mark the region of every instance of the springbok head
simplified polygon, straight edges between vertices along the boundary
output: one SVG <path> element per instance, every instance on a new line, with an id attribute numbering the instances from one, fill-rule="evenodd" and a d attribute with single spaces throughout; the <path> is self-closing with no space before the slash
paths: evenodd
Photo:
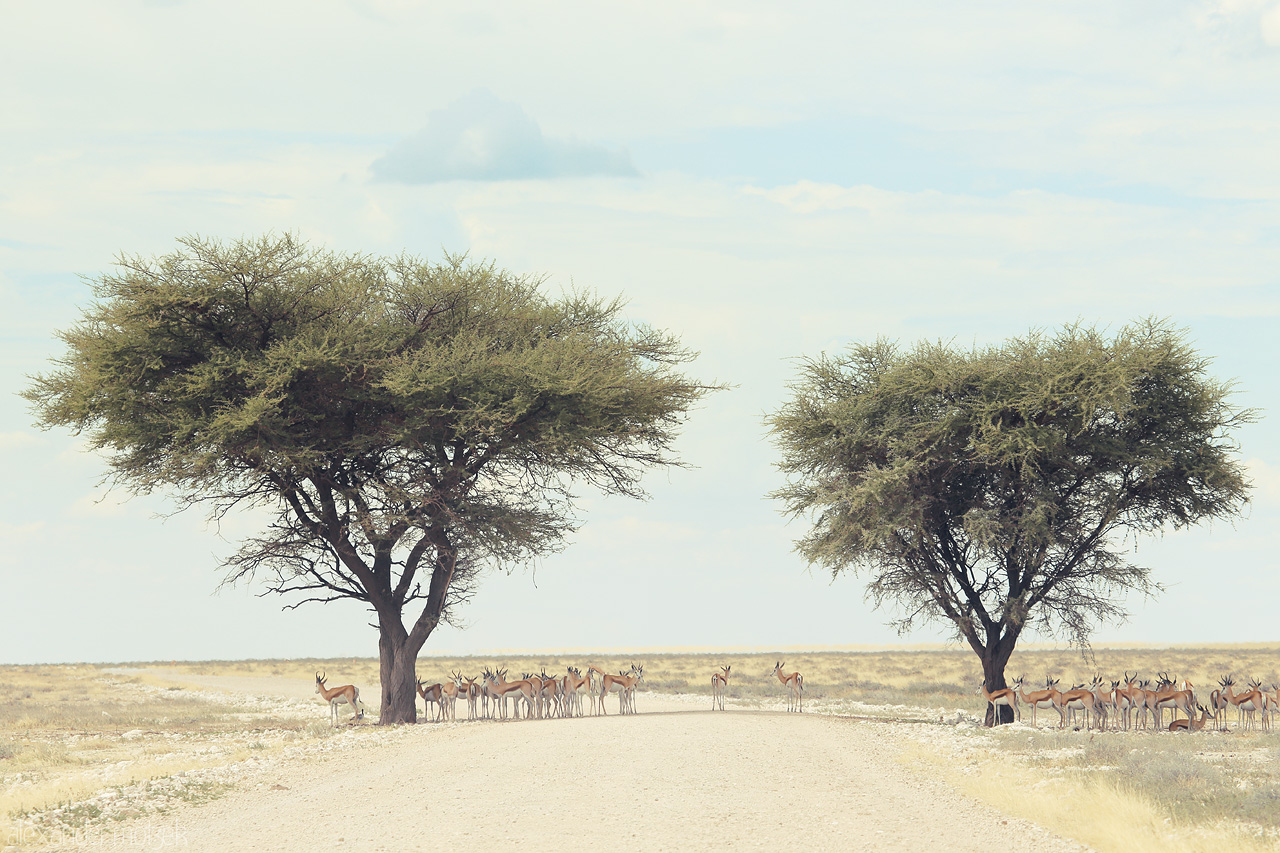
<path id="1" fill-rule="evenodd" d="M 319 671 L 316 674 L 316 692 L 319 693 L 323 687 L 327 677 L 323 672 Z"/>

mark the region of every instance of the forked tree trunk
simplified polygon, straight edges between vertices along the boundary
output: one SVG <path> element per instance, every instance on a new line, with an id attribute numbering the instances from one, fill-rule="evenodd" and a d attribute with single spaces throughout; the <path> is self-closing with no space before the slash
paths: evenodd
<path id="1" fill-rule="evenodd" d="M 1005 677 L 1003 664 L 996 668 L 994 662 L 983 659 L 984 685 L 989 694 L 1008 687 Z M 984 726 L 991 727 L 995 725 L 1013 722 L 1015 718 L 1015 713 L 1013 707 L 1006 705 L 993 705 L 988 701 L 984 717 Z M 998 722 L 996 716 L 997 712 L 999 715 Z"/>
<path id="2" fill-rule="evenodd" d="M 413 642 L 397 618 L 394 625 L 381 625 L 379 642 L 380 662 L 381 698 L 379 725 L 389 725 L 416 722 L 416 658 L 423 642 Z"/>
<path id="3" fill-rule="evenodd" d="M 403 602 L 388 604 L 386 599 L 375 605 L 379 616 L 380 637 L 379 641 L 381 692 L 380 726 L 416 722 L 417 681 L 416 658 L 422 647 L 440 621 L 457 564 L 457 552 L 443 528 L 433 528 L 430 532 L 436 550 L 426 603 L 411 632 L 406 630 L 402 621 Z"/>
<path id="4" fill-rule="evenodd" d="M 983 672 L 983 684 L 988 694 L 1008 688 L 1005 676 L 1005 669 L 1016 644 L 1016 636 L 1006 636 L 985 646 L 975 646 L 981 661 Z M 987 701 L 984 716 L 984 724 L 988 727 L 1015 721 L 1015 713 L 1012 707 L 1005 705 L 993 705 Z"/>

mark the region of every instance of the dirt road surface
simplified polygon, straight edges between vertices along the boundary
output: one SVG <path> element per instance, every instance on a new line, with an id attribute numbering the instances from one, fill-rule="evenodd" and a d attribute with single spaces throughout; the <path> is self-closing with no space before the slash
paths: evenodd
<path id="1" fill-rule="evenodd" d="M 986 851 L 1033 847 L 1040 853 L 1087 849 L 1028 822 L 1008 817 L 924 776 L 917 765 L 902 762 L 896 724 L 784 712 L 712 711 L 670 698 L 641 694 L 636 715 L 508 722 L 481 721 L 399 727 L 356 748 L 304 760 L 282 760 L 214 802 L 186 808 L 159 830 L 116 838 L 99 849 L 130 850 L 257 851 L 481 849 L 661 851 L 755 849 L 818 851 Z M 191 676 L 182 682 L 217 689 L 300 697 L 308 686 L 291 682 Z"/>

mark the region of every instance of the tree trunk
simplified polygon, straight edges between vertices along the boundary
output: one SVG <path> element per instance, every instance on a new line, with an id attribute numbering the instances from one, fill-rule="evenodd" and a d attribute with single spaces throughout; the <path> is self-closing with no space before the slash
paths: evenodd
<path id="1" fill-rule="evenodd" d="M 1010 638 L 993 643 L 979 652 L 983 670 L 983 684 L 988 694 L 1008 687 L 1005 677 L 1005 668 L 1014 648 L 1014 643 Z M 1006 705 L 993 705 L 988 701 L 984 716 L 984 723 L 988 728 L 1000 724 L 1013 722 L 1015 717 L 1014 709 Z"/>
<path id="2" fill-rule="evenodd" d="M 389 625 L 381 618 L 379 646 L 380 658 L 381 700 L 379 725 L 389 725 L 416 722 L 416 705 L 417 695 L 416 658 L 422 644 L 413 642 L 397 618 L 390 619 L 394 624 Z"/>
<path id="3" fill-rule="evenodd" d="M 416 722 L 417 681 L 416 660 L 418 653 L 439 622 L 448 597 L 449 586 L 453 579 L 458 554 L 442 529 L 434 528 L 431 533 L 437 549 L 426 603 L 411 631 L 406 631 L 402 621 L 402 599 L 389 604 L 386 598 L 374 602 L 379 618 L 380 679 L 382 688 L 380 726 Z"/>

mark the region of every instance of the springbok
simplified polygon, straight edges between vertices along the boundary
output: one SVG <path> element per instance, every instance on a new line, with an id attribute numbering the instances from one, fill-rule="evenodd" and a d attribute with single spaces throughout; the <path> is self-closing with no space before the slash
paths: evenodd
<path id="1" fill-rule="evenodd" d="M 1090 689 L 1096 699 L 1095 713 L 1098 717 L 1099 727 L 1105 731 L 1107 727 L 1107 719 L 1110 713 L 1109 709 L 1114 709 L 1115 698 L 1114 693 L 1114 685 L 1112 689 L 1106 689 L 1107 682 L 1099 675 L 1092 680 Z"/>
<path id="2" fill-rule="evenodd" d="M 575 667 L 568 667 L 566 676 L 564 678 L 564 691 L 566 702 L 566 714 L 570 716 L 583 716 L 581 693 L 585 689 L 590 693 L 590 682 L 589 678 L 582 676 L 580 670 Z"/>
<path id="3" fill-rule="evenodd" d="M 519 704 L 522 699 L 525 703 L 528 709 L 526 717 L 532 716 L 535 705 L 535 687 L 529 680 L 506 681 L 506 670 L 502 669 L 494 673 L 486 672 L 486 690 L 493 699 L 501 702 L 501 709 L 502 719 L 506 719 L 507 713 L 506 698 L 510 696 L 514 699 L 513 715 L 519 718 Z"/>
<path id="4" fill-rule="evenodd" d="M 712 710 L 724 710 L 724 698 L 730 673 L 731 666 L 723 666 L 720 672 L 713 673 L 711 677 L 712 695 L 713 699 L 712 704 Z"/>
<path id="5" fill-rule="evenodd" d="M 1175 679 L 1170 679 L 1166 673 L 1161 673 L 1161 680 L 1166 686 L 1162 689 L 1157 691 L 1155 705 L 1157 720 L 1157 727 L 1162 721 L 1162 713 L 1165 708 L 1171 709 L 1173 721 L 1177 719 L 1179 710 L 1183 711 L 1189 719 L 1194 717 L 1194 708 L 1197 704 L 1192 690 L 1187 688 L 1177 689 Z"/>
<path id="6" fill-rule="evenodd" d="M 469 719 L 475 719 L 477 715 L 477 702 L 481 694 L 481 688 L 476 679 L 465 677 L 455 672 L 455 681 L 459 689 L 459 695 L 467 698 Z"/>
<path id="7" fill-rule="evenodd" d="M 1118 723 L 1122 721 L 1124 730 L 1130 730 L 1132 723 L 1133 709 L 1143 707 L 1145 700 L 1136 685 L 1137 671 L 1131 676 L 1126 669 L 1124 678 L 1122 682 L 1113 683 L 1114 704 L 1119 718 Z"/>
<path id="8" fill-rule="evenodd" d="M 1057 694 L 1057 703 L 1064 724 L 1059 727 L 1065 727 L 1066 711 L 1084 710 L 1086 717 L 1086 727 L 1091 730 L 1098 715 L 1097 700 L 1093 692 L 1082 685 L 1077 685 L 1067 692 Z"/>
<path id="9" fill-rule="evenodd" d="M 774 674 L 789 691 L 788 711 L 802 712 L 803 677 L 797 672 L 783 674 L 783 663 L 780 661 L 775 664 Z"/>
<path id="10" fill-rule="evenodd" d="M 620 707 L 619 714 L 635 713 L 634 694 L 635 686 L 643 680 L 643 665 L 637 666 L 633 664 L 630 675 L 624 674 L 620 671 L 618 675 L 604 674 L 601 680 L 598 706 L 601 713 L 608 714 L 603 705 L 605 698 L 610 691 L 615 689 L 619 692 Z"/>
<path id="11" fill-rule="evenodd" d="M 1223 731 L 1226 727 L 1225 716 L 1224 712 L 1230 703 L 1227 701 L 1225 690 L 1235 683 L 1230 676 L 1224 676 L 1218 681 L 1219 689 L 1211 690 L 1210 699 L 1210 706 L 1213 710 L 1213 717 L 1215 721 L 1215 728 Z"/>
<path id="12" fill-rule="evenodd" d="M 1193 717 L 1185 720 L 1181 719 L 1175 719 L 1169 724 L 1168 729 L 1171 732 L 1183 731 L 1188 732 L 1193 732 L 1203 730 L 1206 721 L 1210 715 L 1208 709 L 1203 705 L 1196 706 L 1201 713 L 1201 717 L 1197 722 Z"/>
<path id="13" fill-rule="evenodd" d="M 1257 679 L 1251 679 L 1248 684 L 1250 692 L 1240 699 L 1238 706 L 1242 713 L 1247 713 L 1248 727 L 1252 728 L 1256 725 L 1255 714 L 1261 710 L 1262 731 L 1270 730 L 1270 722 L 1266 710 L 1266 695 L 1262 690 L 1262 682 Z"/>
<path id="14" fill-rule="evenodd" d="M 1032 710 L 1033 726 L 1038 728 L 1036 717 L 1037 708 L 1056 708 L 1052 697 L 1058 681 L 1046 678 L 1046 689 L 1029 693 L 1024 692 L 1022 686 L 1025 679 L 1021 676 L 1015 680 L 1015 686 L 1018 692 L 1018 697 L 1021 702 L 1029 706 Z"/>
<path id="15" fill-rule="evenodd" d="M 1008 706 L 1014 710 L 1015 717 L 1020 723 L 1020 710 L 1017 693 L 1014 688 L 1004 688 L 991 692 L 987 691 L 985 681 L 980 684 L 980 691 L 990 706 L 993 717 L 993 726 L 1000 725 L 1000 714 L 998 710 L 998 706 Z M 1020 686 L 1020 681 L 1015 681 L 1015 687 Z"/>
<path id="16" fill-rule="evenodd" d="M 344 703 L 351 705 L 353 712 L 353 722 L 364 717 L 364 711 L 363 704 L 359 697 L 359 689 L 353 685 L 349 684 L 330 689 L 326 688 L 325 683 L 327 675 L 318 671 L 316 675 L 316 692 L 329 702 L 331 710 L 331 725 L 337 725 L 337 706 Z"/>
<path id="17" fill-rule="evenodd" d="M 1234 693 L 1234 680 L 1227 678 L 1224 682 L 1223 696 L 1230 703 L 1236 706 L 1238 713 L 1238 723 L 1243 728 L 1251 728 L 1254 720 L 1253 714 L 1261 704 L 1261 700 L 1257 697 L 1257 689 L 1252 681 L 1249 683 L 1250 691 L 1245 693 Z"/>
<path id="18" fill-rule="evenodd" d="M 421 679 L 417 679 L 417 691 L 424 701 L 424 719 L 427 714 L 429 705 L 434 702 L 437 707 L 435 721 L 439 722 L 443 719 L 445 711 L 443 685 L 439 683 L 428 685 Z"/>

